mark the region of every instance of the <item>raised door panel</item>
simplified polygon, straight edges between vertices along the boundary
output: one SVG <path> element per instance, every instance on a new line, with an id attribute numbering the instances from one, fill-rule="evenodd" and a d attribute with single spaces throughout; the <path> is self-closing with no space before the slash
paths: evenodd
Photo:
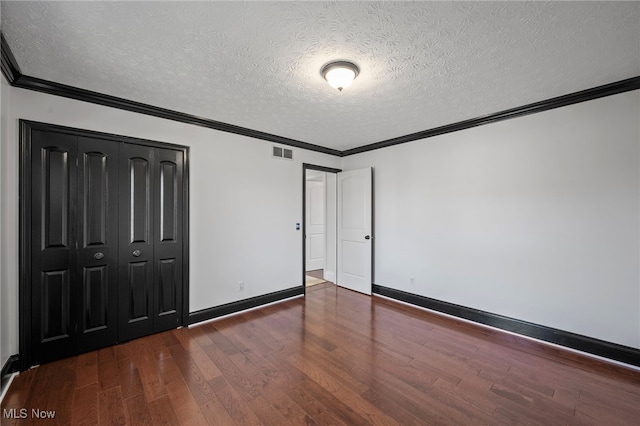
<path id="1" fill-rule="evenodd" d="M 104 265 L 89 267 L 83 267 L 82 276 L 82 291 L 81 332 L 86 334 L 99 332 L 109 328 L 113 312 L 110 309 L 109 299 L 111 286 L 108 268 Z"/>
<path id="2" fill-rule="evenodd" d="M 178 188 L 179 178 L 179 168 L 176 162 L 164 160 L 159 163 L 159 173 L 158 177 L 159 191 L 159 201 L 158 205 L 159 211 L 158 234 L 158 242 L 163 243 L 177 243 L 179 238 L 178 219 L 178 209 L 179 205 L 178 200 L 179 192 Z"/>
<path id="3" fill-rule="evenodd" d="M 162 259 L 158 261 L 158 268 L 157 297 L 157 315 L 160 317 L 175 314 L 180 308 L 177 298 L 177 290 L 178 278 L 177 274 L 178 264 L 177 259 L 173 258 L 171 259 Z"/>
<path id="4" fill-rule="evenodd" d="M 78 143 L 78 259 L 80 270 L 80 287 L 78 293 L 78 341 L 79 353 L 116 343 L 118 326 L 117 315 L 118 257 L 118 189 L 119 143 L 106 140 L 80 137 Z"/>
<path id="5" fill-rule="evenodd" d="M 127 286 L 125 296 L 128 300 L 127 305 L 120 308 L 125 308 L 128 324 L 132 324 L 151 320 L 150 304 L 151 294 L 151 290 L 153 286 L 151 265 L 150 261 L 128 262 Z"/>
<path id="6" fill-rule="evenodd" d="M 32 129 L 31 138 L 31 278 L 31 340 L 34 363 L 44 362 L 73 354 L 75 344 L 75 325 L 76 305 L 73 300 L 74 290 L 77 285 L 76 264 L 76 179 L 77 137 L 63 133 L 47 132 Z"/>
<path id="7" fill-rule="evenodd" d="M 71 272 L 67 269 L 62 270 L 43 271 L 41 275 L 41 304 L 40 308 L 41 314 L 41 326 L 40 341 L 43 343 L 51 342 L 63 339 L 69 339 L 73 334 L 73 322 L 70 314 L 72 301 L 70 297 L 71 295 Z"/>
<path id="8" fill-rule="evenodd" d="M 182 226 L 184 205 L 183 200 L 183 175 L 184 165 L 183 152 L 169 149 L 156 149 L 156 162 L 157 168 L 155 194 L 154 260 L 156 277 L 154 291 L 154 332 L 174 328 L 181 324 L 182 312 L 183 233 Z"/>
<path id="9" fill-rule="evenodd" d="M 153 210 L 154 196 L 154 172 L 155 156 L 153 148 L 123 143 L 120 147 L 119 210 L 119 231 L 120 235 L 119 250 L 119 294 L 118 299 L 119 323 L 118 334 L 120 342 L 153 333 L 153 313 L 152 306 L 154 298 L 153 288 L 154 284 L 153 268 L 154 260 L 153 230 L 154 222 Z"/>

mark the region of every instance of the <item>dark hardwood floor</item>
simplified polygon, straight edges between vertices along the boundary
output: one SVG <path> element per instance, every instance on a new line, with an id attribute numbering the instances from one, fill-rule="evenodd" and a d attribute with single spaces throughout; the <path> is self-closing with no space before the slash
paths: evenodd
<path id="1" fill-rule="evenodd" d="M 34 368 L 15 378 L 2 404 L 2 425 L 27 423 L 85 424 L 290 425 L 375 424 L 538 425 L 636 425 L 640 417 L 640 373 L 518 337 L 435 315 L 374 296 L 370 298 L 326 283 L 307 288 L 307 296 L 215 321 L 159 334 Z M 55 411 L 55 419 L 46 422 L 32 417 L 32 409 Z M 28 419 L 18 420 L 5 418 L 10 409 L 28 409 Z"/>

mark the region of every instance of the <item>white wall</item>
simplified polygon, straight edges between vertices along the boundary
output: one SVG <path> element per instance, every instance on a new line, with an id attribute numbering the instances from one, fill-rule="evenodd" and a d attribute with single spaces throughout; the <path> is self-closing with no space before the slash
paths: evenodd
<path id="1" fill-rule="evenodd" d="M 190 312 L 301 285 L 302 271 L 302 231 L 295 231 L 295 224 L 302 221 L 302 162 L 338 168 L 341 160 L 337 157 L 294 148 L 294 161 L 271 159 L 271 143 L 241 136 L 16 88 L 11 88 L 11 102 L 7 123 L 7 138 L 2 140 L 3 176 L 2 201 L 9 211 L 3 224 L 3 281 L 7 297 L 3 299 L 3 321 L 11 325 L 13 336 L 5 349 L 9 354 L 18 353 L 17 333 L 18 319 L 16 307 L 18 300 L 18 119 L 25 119 L 190 146 Z M 237 292 L 237 281 L 245 281 L 245 292 Z M 4 311 L 8 305 L 14 309 Z"/>
<path id="2" fill-rule="evenodd" d="M 373 165 L 376 180 L 375 283 L 442 300 L 640 348 L 640 124 L 640 91 L 631 92 L 342 159 L 294 148 L 295 162 L 270 159 L 271 143 L 240 136 L 11 87 L 2 79 L 2 131 L 0 142 L 0 208 L 1 362 L 18 351 L 18 118 L 162 141 L 190 146 L 191 223 L 190 302 L 191 312 L 301 284 L 301 235 L 294 224 L 301 221 L 302 162 L 349 170 Z M 237 280 L 246 282 L 245 293 L 236 292 Z M 263 220 L 254 220 L 258 209 Z"/>
<path id="3" fill-rule="evenodd" d="M 380 285 L 573 332 L 640 349 L 640 173 L 640 91 L 633 91 L 532 115 L 384 149 L 343 158 L 343 170 L 372 166 L 375 170 L 375 282 Z"/>

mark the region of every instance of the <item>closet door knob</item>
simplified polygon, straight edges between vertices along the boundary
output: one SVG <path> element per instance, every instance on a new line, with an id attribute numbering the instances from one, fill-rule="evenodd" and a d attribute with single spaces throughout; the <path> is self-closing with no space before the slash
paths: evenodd
<path id="1" fill-rule="evenodd" d="M 141 255 L 141 251 L 139 250 L 134 250 L 132 254 L 133 254 L 134 257 L 139 257 Z"/>
<path id="2" fill-rule="evenodd" d="M 95 253 L 93 257 L 95 258 L 93 259 L 99 260 L 103 258 L 104 256 L 104 254 L 100 252 L 96 252 L 98 253 Z"/>

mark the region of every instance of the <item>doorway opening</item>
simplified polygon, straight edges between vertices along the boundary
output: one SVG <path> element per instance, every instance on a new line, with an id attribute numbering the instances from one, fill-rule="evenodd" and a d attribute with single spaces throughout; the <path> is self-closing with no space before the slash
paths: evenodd
<path id="1" fill-rule="evenodd" d="M 303 168 L 302 233 L 303 237 L 302 280 L 302 285 L 305 289 L 311 286 L 325 282 L 336 283 L 337 270 L 336 265 L 337 261 L 336 248 L 336 199 L 336 174 L 342 170 L 304 163 Z"/>
<path id="2" fill-rule="evenodd" d="M 302 287 L 306 294 L 305 286 L 307 271 L 319 275 L 322 279 L 348 289 L 370 295 L 372 290 L 373 274 L 373 167 L 345 171 L 307 164 L 303 164 L 303 196 L 302 237 L 303 250 Z M 314 200 L 323 200 L 318 203 L 314 206 Z M 319 232 L 324 228 L 324 233 Z"/>

